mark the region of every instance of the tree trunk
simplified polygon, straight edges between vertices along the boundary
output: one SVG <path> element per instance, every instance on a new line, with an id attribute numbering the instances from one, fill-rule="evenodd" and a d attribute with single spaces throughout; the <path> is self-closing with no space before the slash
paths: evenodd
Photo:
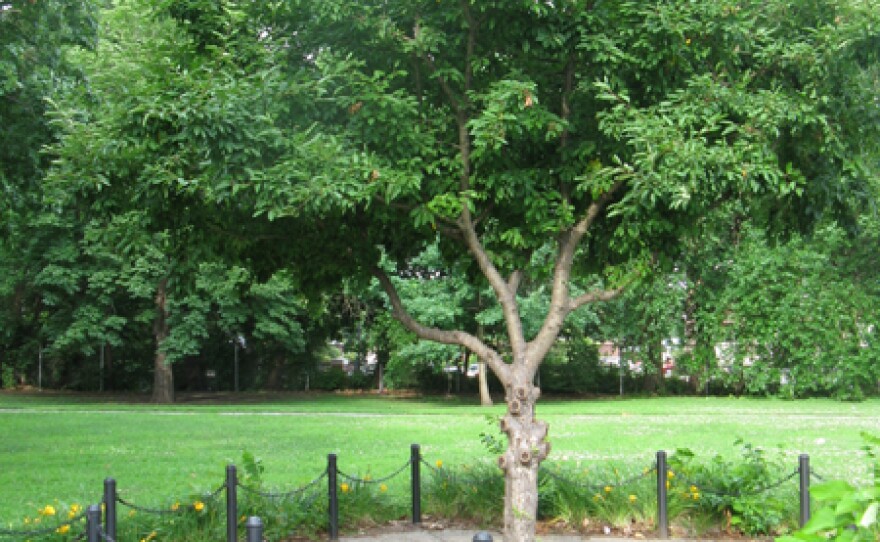
<path id="1" fill-rule="evenodd" d="M 504 540 L 508 541 L 525 542 L 534 542 L 536 535 L 536 525 L 538 502 L 538 470 L 541 463 L 547 456 L 550 446 L 546 439 L 548 428 L 546 423 L 535 419 L 535 405 L 541 391 L 530 383 L 520 383 L 508 388 L 506 399 L 508 408 L 507 413 L 501 420 L 501 430 L 508 435 L 508 449 L 499 459 L 499 465 L 505 474 Z"/>
<path id="2" fill-rule="evenodd" d="M 489 391 L 487 366 L 485 362 L 479 361 L 479 372 L 478 376 L 479 384 L 480 401 L 482 406 L 493 406 L 493 402 Z"/>
<path id="3" fill-rule="evenodd" d="M 166 355 L 161 348 L 162 344 L 169 334 L 167 319 L 167 278 L 163 278 L 158 285 L 155 299 L 156 309 L 156 318 L 154 322 L 154 333 L 156 340 L 156 352 L 154 362 L 154 380 L 152 402 L 157 403 L 174 403 L 174 387 L 172 366 L 166 361 Z"/>

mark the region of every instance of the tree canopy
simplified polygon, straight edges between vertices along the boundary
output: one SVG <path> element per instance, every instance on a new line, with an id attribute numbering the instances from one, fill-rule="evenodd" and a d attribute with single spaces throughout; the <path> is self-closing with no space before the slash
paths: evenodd
<path id="1" fill-rule="evenodd" d="M 535 418 L 537 372 L 574 310 L 613 298 L 668 271 L 708 279 L 712 270 L 691 260 L 708 251 L 703 240 L 757 232 L 772 245 L 791 240 L 792 257 L 809 258 L 795 243 L 821 223 L 854 233 L 877 191 L 879 6 L 876 0 L 607 2 L 602 0 L 397 1 L 299 0 L 280 2 L 181 0 L 119 0 L 105 10 L 95 52 L 75 50 L 68 57 L 87 74 L 86 83 L 52 90 L 50 122 L 38 125 L 59 135 L 44 142 L 54 163 L 39 194 L 41 216 L 71 239 L 66 249 L 55 254 L 58 302 L 74 315 L 84 298 L 106 316 L 111 289 L 137 306 L 138 321 L 151 323 L 156 347 L 154 390 L 172 390 L 168 355 L 195 350 L 209 311 L 222 329 L 238 327 L 250 281 L 302 300 L 276 307 L 274 322 L 287 321 L 344 279 L 363 286 L 372 278 L 383 288 L 390 311 L 408 330 L 423 339 L 466 349 L 487 363 L 504 387 L 507 412 L 501 423 L 510 447 L 498 460 L 506 475 L 505 537 L 533 541 L 537 502 L 537 468 L 549 452 L 547 425 Z M 443 269 L 494 298 L 482 316 L 501 324 L 506 340 L 489 342 L 461 318 L 447 318 L 407 305 L 402 278 L 419 255 L 434 244 Z M 794 273 L 753 243 L 746 244 L 754 259 L 779 273 Z M 748 298 L 734 296 L 750 282 L 734 283 L 724 310 L 749 313 Z M 16 20 L 18 3 L 0 3 L 2 24 Z M 272 331 L 277 339 L 297 336 L 297 325 Z M 839 332 L 851 334 L 863 329 L 853 322 Z M 108 329 L 122 324 L 98 315 Z M 744 258 L 736 274 L 747 278 Z M 770 340 L 754 329 L 755 340 Z"/>

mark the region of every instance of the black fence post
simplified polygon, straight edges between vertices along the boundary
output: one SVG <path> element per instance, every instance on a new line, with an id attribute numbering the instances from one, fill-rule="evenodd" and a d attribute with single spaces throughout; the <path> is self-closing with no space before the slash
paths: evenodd
<path id="1" fill-rule="evenodd" d="M 811 507 L 809 491 L 810 487 L 810 472 L 809 457 L 806 453 L 799 456 L 799 486 L 800 508 L 800 527 L 802 527 L 810 520 L 811 514 Z"/>
<path id="2" fill-rule="evenodd" d="M 238 513 L 237 506 L 237 471 L 235 466 L 231 464 L 226 467 L 226 506 L 227 542 L 237 542 L 238 535 L 237 532 L 237 517 Z"/>
<path id="3" fill-rule="evenodd" d="M 338 540 L 338 530 L 339 514 L 338 505 L 337 482 L 337 456 L 334 454 L 329 454 L 327 472 L 328 476 L 329 508 L 329 538 L 332 542 Z"/>
<path id="4" fill-rule="evenodd" d="M 105 508 L 104 529 L 106 536 L 115 542 L 117 533 L 117 523 L 116 500 L 117 493 L 116 488 L 116 481 L 112 478 L 107 478 L 104 482 L 104 504 Z"/>
<path id="5" fill-rule="evenodd" d="M 657 518 L 658 536 L 662 539 L 668 539 L 668 533 L 667 482 L 668 477 L 667 456 L 665 451 L 658 451 L 656 455 L 657 485 L 657 501 L 658 511 Z"/>
<path id="6" fill-rule="evenodd" d="M 421 523 L 421 519 L 420 468 L 421 463 L 420 446 L 417 444 L 411 444 L 411 482 L 412 504 L 412 523 L 417 525 Z"/>
<path id="7" fill-rule="evenodd" d="M 247 539 L 246 537 L 247 542 L 263 542 L 263 523 L 260 517 L 252 516 L 247 519 L 246 525 Z"/>
<path id="8" fill-rule="evenodd" d="M 87 510 L 86 516 L 87 522 L 87 542 L 101 542 L 101 509 L 100 505 L 90 505 Z"/>

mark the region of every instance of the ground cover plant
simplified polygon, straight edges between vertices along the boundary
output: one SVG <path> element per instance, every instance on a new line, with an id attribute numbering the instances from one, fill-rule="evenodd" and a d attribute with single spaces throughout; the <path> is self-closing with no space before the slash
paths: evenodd
<path id="1" fill-rule="evenodd" d="M 115 477 L 123 499 L 150 508 L 181 508 L 173 529 L 188 532 L 198 526 L 212 533 L 223 504 L 206 498 L 222 484 L 226 463 L 236 463 L 250 486 L 265 492 L 282 492 L 308 484 L 325 469 L 328 452 L 338 454 L 340 470 L 362 479 L 377 479 L 406 463 L 412 442 L 420 444 L 425 462 L 426 513 L 460 517 L 467 509 L 476 522 L 498 521 L 501 480 L 484 436 L 491 433 L 502 408 L 484 409 L 464 399 L 409 399 L 368 396 L 243 396 L 229 403 L 207 402 L 198 397 L 173 407 L 81 396 L 43 396 L 0 393 L 0 424 L 4 434 L 0 452 L 0 528 L 23 527 L 26 520 L 57 521 L 75 508 L 100 501 L 103 478 Z M 720 483 L 727 468 L 742 468 L 745 443 L 769 457 L 784 470 L 796 469 L 798 453 L 810 453 L 813 468 L 827 479 L 841 478 L 860 486 L 872 477 L 865 463 L 850 459 L 863 453 L 860 431 L 880 432 L 880 400 L 855 404 L 818 400 L 792 402 L 760 399 L 679 398 L 583 401 L 547 401 L 541 412 L 550 422 L 554 450 L 542 476 L 541 509 L 547 519 L 561 518 L 571 525 L 581 525 L 584 519 L 621 528 L 634 517 L 649 526 L 656 508 L 649 475 L 632 488 L 612 487 L 612 491 L 578 492 L 545 473 L 562 473 L 580 485 L 593 485 L 644 474 L 658 450 L 690 449 L 693 463 L 711 475 L 700 480 L 708 486 Z M 370 512 L 373 523 L 406 516 L 407 475 L 384 484 L 350 483 L 341 491 L 343 519 L 349 527 L 366 517 L 357 510 Z M 268 498 L 242 498 L 242 515 L 258 511 L 276 526 L 279 516 L 293 516 L 296 506 Z M 173 526 L 165 522 L 158 526 L 120 507 L 120 517 L 138 540 Z M 326 504 L 321 497 L 309 503 L 312 513 L 296 519 L 305 534 L 324 529 Z M 670 506 L 693 512 L 712 502 L 703 491 L 699 500 L 684 498 L 691 483 L 670 492 Z M 707 511 L 705 517 L 691 512 L 693 531 L 716 518 Z M 428 484 L 444 477 L 448 477 L 446 495 Z M 587 507 L 575 507 L 575 492 L 587 495 Z M 40 514 L 49 505 L 57 512 L 53 515 Z M 796 492 L 786 502 L 796 507 Z"/>

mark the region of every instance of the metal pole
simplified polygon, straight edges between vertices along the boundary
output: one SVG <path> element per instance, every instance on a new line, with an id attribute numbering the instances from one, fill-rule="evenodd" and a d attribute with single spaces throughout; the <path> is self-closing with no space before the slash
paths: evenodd
<path id="1" fill-rule="evenodd" d="M 98 505 L 90 505 L 87 510 L 86 519 L 87 517 L 87 538 L 88 542 L 101 542 L 101 507 Z"/>
<path id="2" fill-rule="evenodd" d="M 656 455 L 657 467 L 657 487 L 658 509 L 657 521 L 658 533 L 659 538 L 664 539 L 668 539 L 668 519 L 667 496 L 667 456 L 665 451 L 658 451 Z"/>
<path id="3" fill-rule="evenodd" d="M 104 482 L 104 504 L 105 508 L 104 527 L 105 534 L 112 540 L 116 541 L 117 532 L 116 489 L 116 481 L 112 478 L 107 478 Z"/>
<path id="4" fill-rule="evenodd" d="M 99 391 L 102 392 L 104 391 L 104 377 L 105 355 L 105 345 L 106 344 L 102 343 L 100 351 L 100 360 L 99 383 Z"/>
<path id="5" fill-rule="evenodd" d="M 810 497 L 809 493 L 810 483 L 810 474 L 809 457 L 806 453 L 799 456 L 799 483 L 800 505 L 800 526 L 801 528 L 810 520 L 811 514 Z"/>
<path id="6" fill-rule="evenodd" d="M 43 357 L 42 346 L 41 343 L 38 347 L 38 390 L 42 392 L 42 373 Z"/>
<path id="7" fill-rule="evenodd" d="M 260 517 L 252 516 L 247 519 L 246 525 L 247 539 L 246 537 L 247 542 L 263 542 L 263 523 Z"/>
<path id="8" fill-rule="evenodd" d="M 420 504 L 421 499 L 420 492 L 420 465 L 421 463 L 420 448 L 419 444 L 411 444 L 411 482 L 412 504 L 412 522 L 417 525 L 421 523 L 421 511 Z"/>
<path id="9" fill-rule="evenodd" d="M 226 469 L 226 493 L 227 515 L 226 519 L 227 527 L 227 542 L 237 542 L 237 519 L 238 515 L 237 506 L 237 475 L 236 466 L 229 464 Z"/>
<path id="10" fill-rule="evenodd" d="M 234 390 L 236 393 L 239 392 L 239 351 L 238 338 L 237 336 L 233 339 L 234 343 Z"/>
<path id="11" fill-rule="evenodd" d="M 328 480 L 329 514 L 329 538 L 332 542 L 338 540 L 338 523 L 339 519 L 337 485 L 337 458 L 335 454 L 328 454 Z"/>

